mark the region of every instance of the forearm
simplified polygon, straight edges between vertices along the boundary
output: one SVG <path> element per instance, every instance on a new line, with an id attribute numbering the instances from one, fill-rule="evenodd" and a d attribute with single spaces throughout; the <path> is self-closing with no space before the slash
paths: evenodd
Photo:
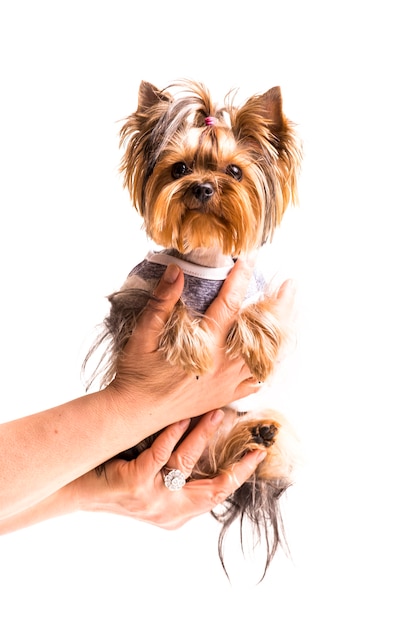
<path id="1" fill-rule="evenodd" d="M 48 497 L 16 514 L 0 520 L 0 535 L 10 533 L 55 517 L 71 513 L 77 511 L 76 501 L 72 496 L 72 483 L 60 489 Z"/>
<path id="2" fill-rule="evenodd" d="M 64 486 L 124 449 L 130 447 L 162 426 L 158 417 L 145 402 L 139 404 L 141 410 L 135 410 L 127 404 L 116 406 L 111 392 L 106 390 L 79 398 L 59 406 L 34 415 L 0 425 L 0 436 L 3 450 L 8 453 L 0 454 L 0 520 L 9 517 L 43 500 Z"/>
<path id="3" fill-rule="evenodd" d="M 0 425 L 0 520 L 6 520 L 44 501 L 70 483 L 112 457 L 172 423 L 199 415 L 254 392 L 259 386 L 242 360 L 228 356 L 225 344 L 232 320 L 237 313 L 251 273 L 249 267 L 238 261 L 227 279 L 218 297 L 210 307 L 203 321 L 207 327 L 208 349 L 213 358 L 213 368 L 200 376 L 185 373 L 183 367 L 171 365 L 158 349 L 161 332 L 182 292 L 183 279 L 179 273 L 174 283 L 172 273 L 167 270 L 165 279 L 161 280 L 130 339 L 118 364 L 117 376 L 107 388 L 34 415 Z M 240 270 L 240 283 L 236 278 Z"/>
<path id="4" fill-rule="evenodd" d="M 172 502 L 173 494 L 164 486 L 161 469 L 165 466 L 180 467 L 187 477 L 212 438 L 217 432 L 224 415 L 220 410 L 208 413 L 200 419 L 184 438 L 184 434 L 190 424 L 188 420 L 177 422 L 162 431 L 151 446 L 130 462 L 114 460 L 106 464 L 106 472 L 100 473 L 92 470 L 25 510 L 0 520 L 0 534 L 5 534 L 59 516 L 78 511 L 105 512 L 129 517 L 138 521 L 150 523 L 166 529 L 178 528 L 195 516 L 208 512 L 225 499 L 251 476 L 264 456 L 264 452 L 254 451 L 247 454 L 234 466 L 231 472 L 224 472 L 215 478 L 189 481 L 176 495 L 174 508 Z"/>

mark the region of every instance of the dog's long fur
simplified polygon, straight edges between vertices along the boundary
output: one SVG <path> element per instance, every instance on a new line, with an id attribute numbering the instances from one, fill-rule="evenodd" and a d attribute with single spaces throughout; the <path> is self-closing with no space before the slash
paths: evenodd
<path id="1" fill-rule="evenodd" d="M 283 114 L 280 87 L 274 87 L 262 95 L 254 96 L 241 106 L 236 106 L 230 94 L 221 108 L 215 104 L 205 86 L 191 81 L 182 81 L 163 91 L 146 82 L 141 83 L 137 110 L 127 118 L 121 130 L 121 143 L 126 147 L 121 167 L 134 206 L 142 216 L 148 237 L 164 248 L 135 267 L 120 291 L 110 296 L 111 310 L 105 321 L 103 334 L 87 356 L 86 363 L 100 344 L 107 342 L 107 347 L 93 377 L 100 376 L 102 386 L 109 384 L 116 374 L 118 360 L 169 259 L 185 269 L 185 290 L 160 339 L 160 347 L 167 359 L 198 376 L 212 367 L 206 348 L 207 336 L 201 318 L 218 291 L 235 258 L 259 247 L 271 240 L 289 203 L 297 200 L 297 177 L 301 159 L 300 144 L 292 124 Z M 274 410 L 260 407 L 249 411 L 228 407 L 225 411 L 234 411 L 235 423 L 230 432 L 220 431 L 192 473 L 191 480 L 227 472 L 247 451 L 259 448 L 267 450 L 267 456 L 253 476 L 230 496 L 224 506 L 212 513 L 222 524 L 219 540 L 219 556 L 224 567 L 223 544 L 227 530 L 235 519 L 249 520 L 258 538 L 266 541 L 266 571 L 283 537 L 278 499 L 291 483 L 295 458 L 293 433 L 285 419 Z M 259 278 L 253 282 L 250 302 L 244 306 L 228 337 L 228 350 L 232 356 L 243 355 L 254 377 L 265 382 L 273 373 L 285 336 L 277 316 L 276 294 Z M 155 435 L 118 456 L 129 460 L 151 445 Z M 200 275 L 220 269 L 221 278 L 210 277 L 201 288 Z"/>

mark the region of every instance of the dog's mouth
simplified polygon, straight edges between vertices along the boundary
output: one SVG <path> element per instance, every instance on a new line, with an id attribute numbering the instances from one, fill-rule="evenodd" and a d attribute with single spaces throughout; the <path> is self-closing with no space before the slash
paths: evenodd
<path id="1" fill-rule="evenodd" d="M 185 211 L 187 212 L 191 212 L 194 214 L 199 214 L 206 215 L 210 213 L 211 212 L 208 206 L 194 206 L 196 207 L 186 205 L 185 207 Z"/>
<path id="2" fill-rule="evenodd" d="M 183 216 L 189 215 L 190 216 L 195 216 L 199 215 L 221 219 L 224 218 L 224 212 L 218 197 L 202 202 L 188 194 L 183 199 Z"/>

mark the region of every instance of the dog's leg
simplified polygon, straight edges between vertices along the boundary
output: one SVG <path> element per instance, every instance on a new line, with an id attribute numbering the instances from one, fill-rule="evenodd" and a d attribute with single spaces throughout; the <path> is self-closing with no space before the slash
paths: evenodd
<path id="1" fill-rule="evenodd" d="M 181 299 L 174 308 L 160 336 L 159 348 L 167 360 L 173 364 L 181 366 L 187 372 L 199 375 L 208 370 L 212 364 L 207 348 L 208 340 L 207 332 L 200 325 L 200 317 L 193 314 L 185 305 Z M 115 374 L 115 367 L 118 355 L 123 351 L 124 347 L 145 307 L 151 296 L 156 281 L 148 282 L 137 276 L 132 276 L 125 283 L 120 291 L 110 297 L 111 305 L 111 310 L 106 322 L 107 329 L 112 339 L 112 356 L 110 360 L 109 374 L 108 379 Z"/>
<path id="2" fill-rule="evenodd" d="M 228 342 L 228 351 L 234 355 L 242 355 L 255 378 L 262 383 L 273 373 L 285 335 L 278 320 L 276 298 L 272 296 L 266 296 L 259 301 L 251 304 L 242 310 L 236 323 L 229 333 Z"/>
<path id="3" fill-rule="evenodd" d="M 193 471 L 192 478 L 201 478 L 214 477 L 220 473 L 233 472 L 233 467 L 247 452 L 258 449 L 266 451 L 267 456 L 256 469 L 255 479 L 264 480 L 280 480 L 284 483 L 290 484 L 292 471 L 297 463 L 298 451 L 298 442 L 284 417 L 274 409 L 262 409 L 251 411 L 245 414 L 239 414 L 233 411 L 234 419 L 230 408 L 225 408 L 226 415 L 224 420 L 233 419 L 235 422 L 231 429 L 220 429 L 209 444 L 209 448 L 199 461 Z"/>
<path id="4" fill-rule="evenodd" d="M 212 365 L 212 361 L 207 347 L 209 338 L 207 333 L 200 325 L 200 318 L 192 315 L 182 301 L 180 300 L 176 306 L 165 327 L 160 339 L 159 347 L 169 362 L 179 365 L 187 372 L 197 375 L 197 376 L 209 370 Z"/>

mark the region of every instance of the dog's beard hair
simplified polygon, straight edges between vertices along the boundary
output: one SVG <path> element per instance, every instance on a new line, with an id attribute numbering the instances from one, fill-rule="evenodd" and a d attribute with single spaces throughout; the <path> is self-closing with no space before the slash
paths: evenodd
<path id="1" fill-rule="evenodd" d="M 193 173 L 178 181 L 172 179 L 171 168 L 174 163 L 188 160 L 185 154 L 171 150 L 156 163 L 151 176 L 145 178 L 146 163 L 137 158 L 131 171 L 132 163 L 127 166 L 125 177 L 135 206 L 140 208 L 148 235 L 158 244 L 168 247 L 172 246 L 184 253 L 196 247 L 212 247 L 222 240 L 224 254 L 237 255 L 260 246 L 271 240 L 290 200 L 296 193 L 291 181 L 292 176 L 278 159 L 271 160 L 268 153 L 263 154 L 255 151 L 250 159 L 247 148 L 229 157 L 229 162 L 238 165 L 243 170 L 243 180 L 238 182 L 214 168 L 215 161 L 212 156 L 209 167 L 196 168 Z M 184 199 L 182 195 L 193 182 L 211 182 L 220 198 L 217 211 L 208 211 L 206 215 L 189 215 L 184 219 L 191 224 L 183 233 L 181 222 L 184 211 Z M 206 243 L 197 235 L 200 230 L 211 235 Z"/>
<path id="2" fill-rule="evenodd" d="M 207 209 L 207 213 L 185 209 L 187 195 L 191 195 L 192 184 L 202 179 L 198 173 L 189 176 L 186 180 L 174 181 L 170 180 L 170 167 L 163 162 L 159 166 L 164 169 L 162 174 L 153 176 L 146 189 L 146 211 L 150 216 L 145 220 L 147 233 L 157 244 L 167 247 L 173 247 L 181 253 L 186 253 L 199 247 L 221 249 L 224 254 L 237 256 L 260 245 L 263 229 L 263 212 L 254 184 L 243 185 L 230 180 L 229 176 L 211 176 L 208 172 L 203 179 L 207 182 L 212 182 L 217 198 Z M 156 169 L 155 174 L 160 174 Z"/>

